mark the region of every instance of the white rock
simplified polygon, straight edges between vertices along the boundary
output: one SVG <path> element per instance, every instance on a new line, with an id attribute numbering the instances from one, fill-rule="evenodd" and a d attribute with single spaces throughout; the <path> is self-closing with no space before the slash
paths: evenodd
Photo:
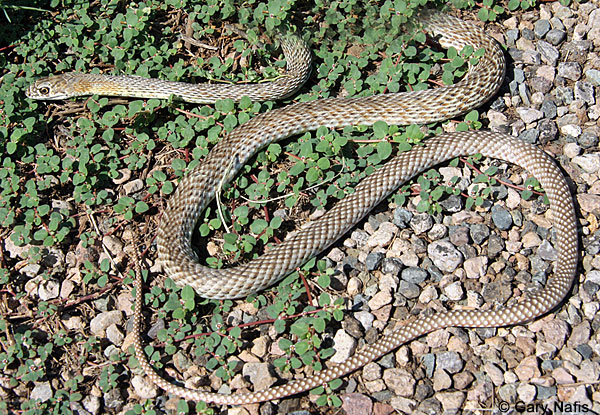
<path id="1" fill-rule="evenodd" d="M 331 357 L 330 361 L 334 363 L 341 363 L 348 359 L 352 355 L 356 349 L 357 345 L 357 341 L 353 337 L 346 333 L 343 329 L 339 329 L 336 333 L 334 337 L 334 346 L 336 353 Z"/>

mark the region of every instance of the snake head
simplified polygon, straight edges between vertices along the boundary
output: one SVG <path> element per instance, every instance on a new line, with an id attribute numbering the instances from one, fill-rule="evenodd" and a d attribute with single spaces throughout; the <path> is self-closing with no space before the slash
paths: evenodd
<path id="1" fill-rule="evenodd" d="M 80 95 L 81 94 L 74 93 L 73 89 L 69 82 L 73 74 L 69 73 L 42 78 L 36 81 L 27 89 L 26 94 L 28 98 L 40 100 L 61 100 Z"/>

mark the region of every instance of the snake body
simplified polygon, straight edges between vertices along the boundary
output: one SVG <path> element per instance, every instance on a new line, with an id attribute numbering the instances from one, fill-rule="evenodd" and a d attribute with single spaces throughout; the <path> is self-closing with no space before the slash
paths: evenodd
<path id="1" fill-rule="evenodd" d="M 355 98 L 335 98 L 294 104 L 259 115 L 234 130 L 212 150 L 206 160 L 183 179 L 168 204 L 157 234 L 158 258 L 168 276 L 180 285 L 190 285 L 203 297 L 222 299 L 242 297 L 271 285 L 333 243 L 405 181 L 425 169 L 458 156 L 479 153 L 519 165 L 534 175 L 546 191 L 554 220 L 558 258 L 554 274 L 545 288 L 510 306 L 494 310 L 454 310 L 425 317 L 420 317 L 363 349 L 341 364 L 322 371 L 309 378 L 297 380 L 262 391 L 229 395 L 194 390 L 175 385 L 162 378 L 150 364 L 143 350 L 140 335 L 142 300 L 139 261 L 135 261 L 137 273 L 134 327 L 136 355 L 143 370 L 153 383 L 170 393 L 183 398 L 225 404 L 244 404 L 277 399 L 311 389 L 353 371 L 382 356 L 408 341 L 437 329 L 451 327 L 496 327 L 524 323 L 552 310 L 565 298 L 571 288 L 576 271 L 578 252 L 576 223 L 573 203 L 564 177 L 550 157 L 536 147 L 504 134 L 486 131 L 451 133 L 428 140 L 426 145 L 398 155 L 358 185 L 356 191 L 339 202 L 321 218 L 256 259 L 233 268 L 215 270 L 201 265 L 191 245 L 192 231 L 201 212 L 214 197 L 216 187 L 232 179 L 251 156 L 269 143 L 325 125 L 331 128 L 384 121 L 389 124 L 427 123 L 453 117 L 482 104 L 495 94 L 503 81 L 505 66 L 503 54 L 496 42 L 477 27 L 445 14 L 426 13 L 421 17 L 426 30 L 438 36 L 442 46 L 460 49 L 467 45 L 485 49 L 486 53 L 461 81 L 453 85 L 430 90 Z"/>
<path id="2" fill-rule="evenodd" d="M 192 103 L 207 104 L 213 103 L 218 100 L 228 98 L 238 102 L 244 95 L 255 101 L 261 101 L 281 99 L 290 96 L 304 84 L 311 72 L 311 53 L 306 43 L 300 38 L 294 35 L 282 35 L 280 39 L 281 47 L 286 57 L 286 72 L 273 81 L 260 83 L 238 84 L 209 83 L 194 84 L 128 75 L 118 75 L 90 74 L 74 72 L 52 76 L 38 80 L 27 89 L 26 94 L 29 98 L 48 100 L 60 100 L 73 97 L 92 95 L 147 98 L 174 99 Z"/>

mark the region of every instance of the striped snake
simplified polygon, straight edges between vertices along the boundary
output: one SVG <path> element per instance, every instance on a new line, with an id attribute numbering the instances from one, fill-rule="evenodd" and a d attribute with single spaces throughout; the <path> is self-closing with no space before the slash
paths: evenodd
<path id="1" fill-rule="evenodd" d="M 460 50 L 467 44 L 486 52 L 459 83 L 434 89 L 357 98 L 333 98 L 293 104 L 258 115 L 248 122 L 238 127 L 214 147 L 204 162 L 182 179 L 163 216 L 157 235 L 158 258 L 168 276 L 181 286 L 190 285 L 202 297 L 217 299 L 230 299 L 242 297 L 268 287 L 332 244 L 404 182 L 425 169 L 455 157 L 477 153 L 515 163 L 533 174 L 544 188 L 551 205 L 559 257 L 552 277 L 546 287 L 509 306 L 492 310 L 457 309 L 416 319 L 361 350 L 344 362 L 307 377 L 261 391 L 230 395 L 194 390 L 172 384 L 160 376 L 149 363 L 143 350 L 140 335 L 142 296 L 140 260 L 134 260 L 137 277 L 135 282 L 134 343 L 138 361 L 151 381 L 169 393 L 186 399 L 226 404 L 244 404 L 277 399 L 311 389 L 351 372 L 388 353 L 406 342 L 435 330 L 450 327 L 497 327 L 525 323 L 556 308 L 569 292 L 575 276 L 578 254 L 577 230 L 573 202 L 564 177 L 551 158 L 542 151 L 508 135 L 487 131 L 450 133 L 431 139 L 424 145 L 398 155 L 359 184 L 355 192 L 345 197 L 323 216 L 256 259 L 229 269 L 211 269 L 202 265 L 191 245 L 192 231 L 201 213 L 214 196 L 216 187 L 231 180 L 252 155 L 272 142 L 324 126 L 332 128 L 383 121 L 389 124 L 429 123 L 454 117 L 482 104 L 497 92 L 504 78 L 505 64 L 503 53 L 496 42 L 477 27 L 445 14 L 425 11 L 421 17 L 425 30 L 439 37 L 440 45 Z M 29 97 L 47 98 L 50 93 L 61 99 L 72 95 L 63 87 L 71 81 L 61 75 L 39 81 L 29 89 Z M 139 97 L 175 95 L 184 100 L 185 91 L 199 86 L 178 86 L 177 92 L 168 91 L 154 96 L 161 82 Z M 76 94 L 100 93 L 96 88 Z M 125 94 L 120 90 L 110 95 Z M 126 85 L 132 78 L 123 78 Z"/>

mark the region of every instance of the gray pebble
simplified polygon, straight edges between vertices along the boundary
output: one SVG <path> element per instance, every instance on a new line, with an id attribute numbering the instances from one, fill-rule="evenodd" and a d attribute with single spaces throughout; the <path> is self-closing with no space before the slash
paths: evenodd
<path id="1" fill-rule="evenodd" d="M 545 143 L 552 141 L 557 137 L 558 132 L 558 128 L 554 122 L 550 120 L 542 120 L 539 124 L 538 128 L 540 133 L 538 138 L 540 142 Z"/>
<path id="2" fill-rule="evenodd" d="M 552 45 L 557 46 L 563 42 L 566 38 L 566 34 L 564 31 L 556 29 L 552 29 L 547 33 L 546 38 Z"/>
<path id="3" fill-rule="evenodd" d="M 504 240 L 497 235 L 494 234 L 489 236 L 487 253 L 489 257 L 493 258 L 497 256 L 498 254 L 504 250 L 505 246 Z"/>
<path id="4" fill-rule="evenodd" d="M 523 83 L 525 80 L 525 75 L 523 70 L 516 68 L 514 70 L 514 80 L 518 83 Z"/>
<path id="5" fill-rule="evenodd" d="M 585 73 L 586 79 L 591 83 L 596 86 L 600 86 L 600 70 L 593 69 L 589 69 L 585 71 Z"/>
<path id="6" fill-rule="evenodd" d="M 520 134 L 518 138 L 525 142 L 529 144 L 537 144 L 540 133 L 538 129 L 529 129 L 524 131 Z"/>
<path id="7" fill-rule="evenodd" d="M 586 149 L 589 148 L 596 147 L 599 142 L 599 136 L 590 131 L 585 131 L 578 137 L 577 138 L 577 142 L 581 147 Z"/>
<path id="8" fill-rule="evenodd" d="M 408 267 L 402 271 L 401 275 L 401 279 L 408 282 L 415 284 L 419 284 L 423 282 L 427 279 L 428 275 L 427 271 L 421 268 L 415 267 Z"/>
<path id="9" fill-rule="evenodd" d="M 536 390 L 537 394 L 536 396 L 537 400 L 543 401 L 550 398 L 557 395 L 557 389 L 555 386 L 549 387 L 542 386 L 538 385 L 536 385 Z"/>
<path id="10" fill-rule="evenodd" d="M 378 268 L 385 256 L 385 254 L 380 252 L 373 252 L 369 254 L 368 254 L 366 258 L 365 259 L 365 264 L 367 268 L 367 270 L 372 271 Z"/>
<path id="11" fill-rule="evenodd" d="M 575 94 L 575 99 L 581 100 L 590 105 L 595 104 L 595 100 L 594 87 L 590 83 L 582 81 L 577 81 L 575 84 L 575 88 L 574 92 Z"/>
<path id="12" fill-rule="evenodd" d="M 123 321 L 123 313 L 119 310 L 112 310 L 110 311 L 102 312 L 93 318 L 90 323 L 90 330 L 94 335 L 103 337 L 105 334 L 105 330 L 110 326 L 114 324 L 121 324 Z"/>
<path id="13" fill-rule="evenodd" d="M 522 120 L 527 124 L 530 124 L 543 118 L 544 114 L 540 111 L 536 109 L 532 108 L 524 107 L 520 107 L 522 108 L 517 108 L 517 112 Z"/>
<path id="14" fill-rule="evenodd" d="M 523 62 L 523 51 L 520 50 L 515 47 L 509 47 L 508 52 L 512 59 L 516 62 Z"/>
<path id="15" fill-rule="evenodd" d="M 558 75 L 565 78 L 573 81 L 577 81 L 581 78 L 582 72 L 581 65 L 576 62 L 560 62 L 558 65 Z"/>
<path id="16" fill-rule="evenodd" d="M 495 226 L 501 230 L 508 230 L 512 225 L 512 217 L 509 212 L 500 206 L 494 205 L 491 210 L 491 214 L 493 222 L 494 222 Z"/>
<path id="17" fill-rule="evenodd" d="M 123 408 L 124 403 L 120 388 L 112 388 L 103 394 L 104 407 L 115 410 L 113 412 L 118 412 Z"/>
<path id="18" fill-rule="evenodd" d="M 537 42 L 536 50 L 540 53 L 542 61 L 552 66 L 555 66 L 560 56 L 559 50 L 549 43 L 542 40 Z"/>
<path id="19" fill-rule="evenodd" d="M 413 230 L 416 235 L 419 235 L 428 231 L 432 228 L 433 224 L 433 220 L 430 214 L 424 213 L 419 213 L 421 214 L 414 215 L 410 221 L 410 226 Z"/>
<path id="20" fill-rule="evenodd" d="M 421 359 L 421 361 L 425 367 L 426 373 L 427 378 L 431 378 L 433 376 L 435 368 L 435 355 L 431 353 L 426 353 L 428 354 L 423 355 Z"/>
<path id="21" fill-rule="evenodd" d="M 440 206 L 447 212 L 454 213 L 461 211 L 463 208 L 463 200 L 460 196 L 454 195 L 450 195 L 449 197 L 439 202 Z"/>
<path id="22" fill-rule="evenodd" d="M 424 399 L 419 405 L 418 408 L 418 413 L 427 414 L 440 414 L 445 412 L 441 402 L 435 398 Z"/>
<path id="23" fill-rule="evenodd" d="M 552 26 L 554 29 L 563 30 L 565 29 L 565 27 L 561 20 L 559 18 L 555 16 L 550 19 L 550 22 Z"/>
<path id="24" fill-rule="evenodd" d="M 489 228 L 484 224 L 473 224 L 470 228 L 470 234 L 471 238 L 475 244 L 479 245 L 489 237 L 490 233 Z"/>
<path id="25" fill-rule="evenodd" d="M 583 65 L 587 61 L 588 57 L 588 53 L 592 46 L 592 42 L 588 40 L 583 41 L 572 41 L 564 44 L 561 48 L 562 56 L 568 56 L 568 59 L 572 62 L 577 62 Z"/>
<path id="26" fill-rule="evenodd" d="M 538 250 L 538 254 L 542 259 L 550 261 L 554 261 L 557 259 L 558 255 L 556 250 L 547 240 L 543 240 Z"/>
<path id="27" fill-rule="evenodd" d="M 413 214 L 404 208 L 399 207 L 394 210 L 393 221 L 393 223 L 401 229 L 403 229 L 407 227 L 411 220 L 413 216 Z"/>
<path id="28" fill-rule="evenodd" d="M 464 367 L 464 363 L 460 356 L 457 352 L 447 351 L 449 352 L 441 352 L 436 354 L 436 370 L 444 370 L 452 374 L 458 373 Z"/>
<path id="29" fill-rule="evenodd" d="M 517 384 L 506 384 L 501 386 L 498 390 L 498 395 L 502 401 L 507 402 L 515 402 L 517 399 Z"/>
<path id="30" fill-rule="evenodd" d="M 421 291 L 419 286 L 411 282 L 409 282 L 405 280 L 401 280 L 398 287 L 398 293 L 409 299 L 417 298 L 420 294 Z"/>
<path id="31" fill-rule="evenodd" d="M 567 86 L 560 86 L 556 88 L 554 92 L 555 96 L 559 102 L 557 103 L 559 104 L 570 105 L 573 101 L 574 94 L 573 89 Z"/>
<path id="32" fill-rule="evenodd" d="M 505 34 L 506 34 L 507 44 L 510 46 L 514 46 L 515 42 L 518 40 L 519 36 L 519 30 L 517 29 L 509 29 L 511 30 L 507 30 Z"/>
<path id="33" fill-rule="evenodd" d="M 550 29 L 551 28 L 550 23 L 548 20 L 544 19 L 539 19 L 541 20 L 536 21 L 534 25 L 534 31 L 535 35 L 539 38 L 543 38 Z"/>
<path id="34" fill-rule="evenodd" d="M 397 258 L 389 257 L 391 258 L 386 258 L 382 260 L 381 267 L 381 271 L 386 274 L 397 275 L 404 268 L 404 264 Z"/>
<path id="35" fill-rule="evenodd" d="M 590 345 L 588 344 L 581 344 L 576 347 L 577 352 L 580 353 L 584 360 L 587 360 L 591 358 L 594 352 Z"/>
<path id="36" fill-rule="evenodd" d="M 528 40 L 533 40 L 535 39 L 535 35 L 533 31 L 532 30 L 527 28 L 523 28 L 521 32 L 523 38 L 527 39 Z"/>
<path id="37" fill-rule="evenodd" d="M 469 230 L 467 226 L 461 225 L 456 226 L 449 226 L 449 238 L 453 245 L 458 246 L 466 245 L 469 241 Z"/>
<path id="38" fill-rule="evenodd" d="M 515 80 L 511 80 L 513 81 L 510 81 L 509 86 L 510 95 L 513 96 L 518 96 L 519 92 L 518 85 L 519 85 Z"/>
<path id="39" fill-rule="evenodd" d="M 549 100 L 545 100 L 542 104 L 540 108 L 540 110 L 544 113 L 544 117 L 547 119 L 552 119 L 556 117 L 557 115 L 557 109 L 556 105 L 553 101 Z"/>

